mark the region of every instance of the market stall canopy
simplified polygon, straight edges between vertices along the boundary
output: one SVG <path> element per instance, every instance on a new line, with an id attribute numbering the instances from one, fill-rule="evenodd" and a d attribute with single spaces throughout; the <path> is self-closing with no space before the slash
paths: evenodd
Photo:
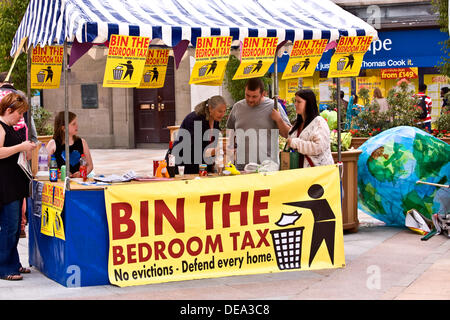
<path id="1" fill-rule="evenodd" d="M 332 41 L 342 36 L 357 36 L 370 35 L 377 39 L 377 31 L 364 21 L 344 10 L 329 0 L 316 1 L 312 0 L 171 0 L 158 1 L 137 0 L 31 0 L 15 36 L 10 54 L 14 55 L 23 37 L 29 37 L 28 46 L 62 45 L 65 41 L 83 43 L 103 43 L 109 40 L 110 34 L 141 36 L 162 40 L 165 45 L 173 47 L 185 39 L 195 46 L 197 37 L 214 36 L 233 36 L 233 40 L 242 40 L 246 37 L 279 37 L 279 42 L 306 39 L 328 39 Z"/>

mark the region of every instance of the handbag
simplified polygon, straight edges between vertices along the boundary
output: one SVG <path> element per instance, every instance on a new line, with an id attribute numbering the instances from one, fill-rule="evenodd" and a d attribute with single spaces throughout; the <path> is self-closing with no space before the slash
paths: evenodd
<path id="1" fill-rule="evenodd" d="M 290 148 L 289 147 L 290 150 L 287 149 L 287 143 L 286 143 L 283 149 L 280 153 L 280 170 L 286 170 L 299 168 L 299 164 L 300 154 L 296 151 Z"/>

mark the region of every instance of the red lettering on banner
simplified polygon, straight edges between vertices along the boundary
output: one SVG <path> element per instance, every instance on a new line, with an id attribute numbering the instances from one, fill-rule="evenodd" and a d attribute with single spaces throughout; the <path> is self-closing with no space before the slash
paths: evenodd
<path id="1" fill-rule="evenodd" d="M 167 258 L 164 253 L 165 247 L 165 243 L 162 241 L 157 241 L 154 243 L 155 247 L 155 260 L 159 260 L 159 256 L 160 257 L 163 259 L 167 259 Z"/>
<path id="2" fill-rule="evenodd" d="M 211 195 L 207 196 L 201 196 L 200 199 L 200 203 L 205 203 L 205 218 L 206 230 L 213 229 L 213 202 L 217 202 L 220 201 L 220 195 Z"/>
<path id="3" fill-rule="evenodd" d="M 248 224 L 247 217 L 248 192 L 241 192 L 241 200 L 239 204 L 235 205 L 230 205 L 231 194 L 223 194 L 222 211 L 222 219 L 223 227 L 226 228 L 230 227 L 230 212 L 240 212 L 240 225 L 242 226 Z"/>
<path id="4" fill-rule="evenodd" d="M 125 257 L 123 254 L 123 247 L 121 246 L 114 246 L 112 247 L 113 257 L 113 265 L 120 265 L 124 263 L 125 261 Z"/>
<path id="5" fill-rule="evenodd" d="M 112 203 L 111 208 L 112 240 L 126 239 L 131 237 L 135 232 L 136 228 L 135 224 L 131 218 L 132 212 L 132 207 L 129 203 L 123 202 L 121 203 Z M 122 224 L 126 226 L 126 230 L 122 231 L 121 232 L 121 228 Z M 125 212 L 123 216 L 121 216 L 121 212 Z"/>
<path id="6" fill-rule="evenodd" d="M 213 45 L 213 38 L 203 38 L 199 37 L 198 39 L 197 37 L 197 48 L 212 47 Z"/>
<path id="7" fill-rule="evenodd" d="M 167 206 L 163 200 L 155 200 L 155 235 L 161 235 L 163 230 L 163 215 L 177 233 L 182 233 L 185 231 L 184 218 L 184 203 L 186 199 L 182 198 L 177 199 L 176 212 L 177 216 L 175 217 Z"/>
<path id="8" fill-rule="evenodd" d="M 147 243 L 140 243 L 138 244 L 139 262 L 144 262 L 148 261 L 151 257 L 152 253 L 152 249 L 150 245 Z M 144 255 L 144 249 L 148 250 L 146 255 Z"/>
<path id="9" fill-rule="evenodd" d="M 260 216 L 261 210 L 264 210 L 268 208 L 268 202 L 261 202 L 261 198 L 264 197 L 270 196 L 270 189 L 265 189 L 267 190 L 256 190 L 254 194 L 253 207 L 253 224 L 258 224 L 267 223 L 269 222 L 269 218 L 266 214 L 266 216 Z"/>
<path id="10" fill-rule="evenodd" d="M 141 236 L 144 237 L 149 236 L 149 232 L 148 213 L 148 201 L 141 201 L 140 204 L 140 226 Z"/>

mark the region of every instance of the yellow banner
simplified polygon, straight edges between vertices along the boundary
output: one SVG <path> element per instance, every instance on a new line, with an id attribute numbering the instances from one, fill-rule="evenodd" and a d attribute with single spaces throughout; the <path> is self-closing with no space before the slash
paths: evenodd
<path id="1" fill-rule="evenodd" d="M 227 177 L 207 178 L 198 180 L 159 182 L 156 189 L 154 184 L 118 185 L 105 188 L 105 199 L 110 243 L 108 270 L 110 283 L 120 286 L 126 286 L 184 280 L 249 274 L 345 267 L 339 172 L 337 165 Z"/>
<path id="2" fill-rule="evenodd" d="M 144 68 L 143 74 L 139 88 L 160 88 L 164 87 L 165 78 L 169 56 L 170 49 L 149 49 L 148 52 Z"/>
<path id="3" fill-rule="evenodd" d="M 288 63 L 282 76 L 282 80 L 294 78 L 307 77 L 313 76 L 316 67 L 321 58 L 324 51 L 329 40 L 324 39 L 322 40 L 299 40 L 295 41 L 292 49 Z"/>
<path id="4" fill-rule="evenodd" d="M 367 51 L 372 40 L 372 36 L 358 36 L 356 37 L 341 37 L 335 52 L 332 57 L 330 63 L 330 67 L 328 73 L 328 78 L 345 77 L 354 77 L 359 75 L 364 55 Z"/>
<path id="5" fill-rule="evenodd" d="M 196 45 L 195 56 L 196 61 L 191 74 L 189 84 L 214 85 L 221 85 L 222 83 L 226 68 L 229 58 L 232 40 L 232 36 L 224 36 L 220 37 L 198 37 Z"/>
<path id="6" fill-rule="evenodd" d="M 103 83 L 103 87 L 121 87 L 126 88 L 139 86 L 143 75 L 144 67 L 146 61 L 148 48 L 150 41 L 148 37 L 113 35 L 112 35 L 111 36 L 109 43 L 108 55 L 106 63 Z"/>
<path id="7" fill-rule="evenodd" d="M 64 200 L 65 196 L 63 187 L 57 186 L 50 183 L 44 183 L 42 194 L 42 201 L 41 224 L 41 233 L 50 236 L 54 236 L 63 240 L 65 240 L 64 224 L 61 215 L 64 205 Z"/>
<path id="8" fill-rule="evenodd" d="M 31 76 L 31 81 L 30 86 L 34 89 L 59 89 L 62 70 L 63 56 L 64 50 L 62 46 L 47 46 L 43 47 L 38 47 L 32 49 L 31 58 L 31 66 L 30 70 Z"/>
<path id="9" fill-rule="evenodd" d="M 233 78 L 233 80 L 261 77 L 265 75 L 274 61 L 278 41 L 278 37 L 248 37 L 244 39 L 241 51 L 241 62 Z"/>

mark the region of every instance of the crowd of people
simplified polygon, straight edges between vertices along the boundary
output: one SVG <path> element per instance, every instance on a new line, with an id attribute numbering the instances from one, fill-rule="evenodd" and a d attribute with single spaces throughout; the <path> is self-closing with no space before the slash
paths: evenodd
<path id="1" fill-rule="evenodd" d="M 279 136 L 286 138 L 288 148 L 300 154 L 298 167 L 302 168 L 334 164 L 330 148 L 330 131 L 326 120 L 320 116 L 315 94 L 312 90 L 306 89 L 298 90 L 295 95 L 296 120 L 291 124 L 285 110 L 279 103 L 266 97 L 267 91 L 261 78 L 250 78 L 245 85 L 245 98 L 235 103 L 232 107 L 226 122 L 228 142 L 223 151 L 233 160 L 238 170 L 242 170 L 247 164 L 255 162 L 259 164 L 268 159 L 279 164 Z M 25 114 L 29 108 L 25 95 L 10 84 L 3 84 L 0 90 L 0 174 L 0 251 L 0 278 L 7 280 L 22 280 L 22 274 L 31 271 L 21 265 L 17 249 L 18 241 L 24 231 L 25 217 L 25 200 L 29 195 L 29 179 L 21 169 L 17 162 L 20 153 L 24 152 L 30 160 L 32 150 L 38 146 L 33 121 L 28 129 Z M 223 96 L 215 95 L 200 103 L 183 120 L 172 150 L 177 150 L 177 145 L 180 152 L 174 152 L 177 165 L 184 165 L 186 173 L 198 173 L 200 164 L 208 163 L 207 171 L 212 172 L 217 144 L 221 135 L 220 124 L 227 112 L 227 105 Z M 65 134 L 68 129 L 70 160 L 70 177 L 79 177 L 81 154 L 86 156 L 88 174 L 94 167 L 88 144 L 85 139 L 78 136 L 78 121 L 75 113 L 69 112 L 69 126 L 65 129 L 64 112 L 60 112 L 55 115 L 53 137 L 46 147 L 49 155 L 54 155 L 59 168 L 66 163 Z M 432 101 L 426 94 L 427 86 L 421 83 L 417 97 L 424 98 L 427 106 L 427 116 L 420 122 L 425 130 L 430 130 Z M 364 107 L 358 103 L 358 95 L 352 95 L 347 103 L 341 91 L 341 103 L 351 117 L 356 116 Z M 372 101 L 377 103 L 381 112 L 389 111 L 389 104 L 379 88 L 374 88 Z M 448 108 L 447 94 L 449 88 L 442 88 L 441 95 L 443 102 L 443 109 Z"/>

